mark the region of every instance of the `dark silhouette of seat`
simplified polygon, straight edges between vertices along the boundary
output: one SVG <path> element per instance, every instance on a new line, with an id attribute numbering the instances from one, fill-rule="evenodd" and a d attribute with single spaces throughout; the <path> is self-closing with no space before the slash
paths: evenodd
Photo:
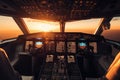
<path id="1" fill-rule="evenodd" d="M 0 80 L 21 80 L 21 78 L 18 74 L 13 68 L 11 65 L 7 55 L 5 51 L 1 48 L 0 49 Z"/>
<path id="2" fill-rule="evenodd" d="M 109 61 L 108 63 L 110 63 L 109 65 L 107 64 L 108 67 L 109 67 L 106 73 L 105 77 L 107 80 L 120 80 L 120 52 L 116 56 L 115 58 L 112 56 L 112 47 L 108 44 L 101 43 L 99 44 L 99 49 L 98 50 L 99 50 L 100 54 L 102 54 L 103 56 L 106 56 L 106 58 L 105 59 L 108 60 L 106 62 Z M 111 61 L 110 61 L 110 58 L 111 58 Z M 102 63 L 104 63 L 103 61 Z M 114 58 L 114 61 L 113 58 Z M 112 63 L 112 64 L 111 64 Z"/>

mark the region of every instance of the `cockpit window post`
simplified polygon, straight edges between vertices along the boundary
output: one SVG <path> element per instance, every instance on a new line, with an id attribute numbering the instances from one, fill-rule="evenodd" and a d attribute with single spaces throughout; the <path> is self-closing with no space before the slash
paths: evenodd
<path id="1" fill-rule="evenodd" d="M 60 32 L 64 33 L 65 29 L 65 22 L 64 21 L 60 21 Z"/>
<path id="2" fill-rule="evenodd" d="M 29 34 L 29 30 L 28 30 L 27 26 L 22 18 L 17 17 L 13 17 L 13 18 L 18 25 L 19 27 L 25 35 Z"/>

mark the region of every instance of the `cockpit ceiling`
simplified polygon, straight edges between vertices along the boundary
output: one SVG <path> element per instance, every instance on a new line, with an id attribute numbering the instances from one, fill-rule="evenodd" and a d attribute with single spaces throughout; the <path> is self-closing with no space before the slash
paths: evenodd
<path id="1" fill-rule="evenodd" d="M 0 15 L 5 15 L 17 17 L 28 17 L 38 19 L 50 20 L 55 21 L 62 21 L 60 20 L 67 21 L 80 20 L 84 19 L 95 18 L 105 17 L 120 16 L 120 0 L 0 0 Z"/>

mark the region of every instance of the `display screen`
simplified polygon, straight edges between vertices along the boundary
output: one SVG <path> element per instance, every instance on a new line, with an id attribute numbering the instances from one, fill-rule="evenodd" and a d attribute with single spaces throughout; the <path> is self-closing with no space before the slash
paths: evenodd
<path id="1" fill-rule="evenodd" d="M 95 42 L 91 42 L 89 43 L 90 49 L 91 51 L 95 53 L 97 53 L 97 43 Z"/>
<path id="2" fill-rule="evenodd" d="M 85 49 L 87 47 L 87 43 L 85 42 L 81 42 L 79 43 L 78 44 L 80 49 Z"/>
<path id="3" fill-rule="evenodd" d="M 35 44 L 36 49 L 37 48 L 41 48 L 43 46 L 43 42 L 39 41 L 36 41 Z"/>
<path id="4" fill-rule="evenodd" d="M 56 52 L 65 52 L 65 42 L 59 41 L 61 42 L 57 42 L 56 47 Z"/>
<path id="5" fill-rule="evenodd" d="M 25 47 L 25 51 L 28 52 L 30 52 L 33 46 L 33 41 L 26 41 Z"/>
<path id="6" fill-rule="evenodd" d="M 73 55 L 69 55 L 67 56 L 68 62 L 69 63 L 74 63 L 75 61 L 75 57 Z"/>
<path id="7" fill-rule="evenodd" d="M 67 42 L 67 51 L 70 53 L 76 53 L 76 43 L 74 42 Z"/>
<path id="8" fill-rule="evenodd" d="M 46 58 L 46 62 L 53 62 L 54 55 L 47 55 Z"/>
<path id="9" fill-rule="evenodd" d="M 49 41 L 46 46 L 46 50 L 49 52 L 50 51 L 51 52 L 55 52 L 55 42 L 53 41 Z"/>

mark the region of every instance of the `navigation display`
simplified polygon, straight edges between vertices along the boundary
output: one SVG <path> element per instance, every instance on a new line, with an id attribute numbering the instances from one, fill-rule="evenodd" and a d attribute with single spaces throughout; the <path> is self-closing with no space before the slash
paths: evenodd
<path id="1" fill-rule="evenodd" d="M 87 47 L 87 43 L 85 42 L 81 42 L 79 43 L 78 44 L 79 48 L 83 50 Z"/>
<path id="2" fill-rule="evenodd" d="M 67 49 L 69 53 L 76 53 L 76 43 L 74 42 L 67 42 Z"/>
<path id="3" fill-rule="evenodd" d="M 43 42 L 39 41 L 36 41 L 35 44 L 35 48 L 41 48 L 43 46 Z"/>
<path id="4" fill-rule="evenodd" d="M 53 41 L 49 41 L 46 46 L 46 50 L 49 52 L 50 52 L 54 53 L 55 51 L 55 42 Z"/>
<path id="5" fill-rule="evenodd" d="M 59 41 L 58 43 L 57 41 L 56 48 L 56 52 L 65 52 L 65 42 Z"/>

